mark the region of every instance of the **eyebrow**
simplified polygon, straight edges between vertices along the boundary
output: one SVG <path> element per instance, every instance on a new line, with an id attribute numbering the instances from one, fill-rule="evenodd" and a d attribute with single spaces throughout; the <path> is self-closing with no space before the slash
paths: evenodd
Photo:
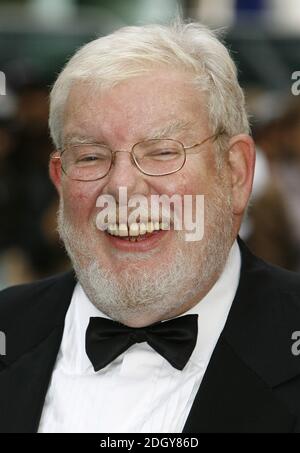
<path id="1" fill-rule="evenodd" d="M 169 138 L 179 133 L 185 132 L 192 129 L 192 127 L 197 123 L 194 121 L 189 121 L 178 119 L 167 123 L 165 126 L 152 129 L 150 133 L 143 137 L 143 140 L 154 139 Z M 89 136 L 85 136 L 78 134 L 67 134 L 65 138 L 64 145 L 80 144 L 101 143 L 96 141 L 94 137 Z"/>
<path id="2" fill-rule="evenodd" d="M 179 120 L 175 120 L 166 125 L 166 126 L 155 129 L 151 131 L 151 136 L 150 136 L 146 138 L 158 139 L 163 138 L 168 138 L 173 136 L 181 132 L 184 132 L 191 129 L 195 124 L 195 122 L 189 121 Z"/>
<path id="3" fill-rule="evenodd" d="M 83 144 L 88 143 L 86 144 L 92 143 L 96 143 L 95 139 L 91 137 L 74 134 L 68 134 L 70 135 L 66 135 L 64 142 L 65 145 L 79 144 Z"/>

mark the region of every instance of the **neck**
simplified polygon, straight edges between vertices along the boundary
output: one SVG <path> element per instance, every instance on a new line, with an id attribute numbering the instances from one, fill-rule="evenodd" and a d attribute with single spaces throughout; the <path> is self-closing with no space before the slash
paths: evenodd
<path id="1" fill-rule="evenodd" d="M 147 326 L 161 321 L 165 321 L 169 319 L 177 317 L 187 312 L 199 303 L 208 294 L 211 289 L 215 284 L 219 278 L 223 270 L 224 266 L 222 268 L 215 272 L 210 280 L 201 291 L 197 291 L 194 295 L 193 289 L 190 290 L 191 298 L 186 302 L 185 302 L 179 307 L 166 312 L 162 315 L 158 316 L 154 313 L 150 311 L 148 312 L 129 315 L 121 322 L 130 327 L 138 328 Z M 178 294 L 178 298 L 186 299 L 187 295 L 185 291 L 185 294 Z"/>

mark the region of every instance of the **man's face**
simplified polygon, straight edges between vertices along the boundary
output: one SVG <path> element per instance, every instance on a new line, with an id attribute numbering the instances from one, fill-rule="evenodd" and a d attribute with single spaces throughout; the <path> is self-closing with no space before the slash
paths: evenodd
<path id="1" fill-rule="evenodd" d="M 165 316 L 173 316 L 190 307 L 205 294 L 220 273 L 234 237 L 230 204 L 230 190 L 226 176 L 220 178 L 216 165 L 213 143 L 209 139 L 196 153 L 188 155 L 184 167 L 176 173 L 164 176 L 148 176 L 140 172 L 133 164 L 128 153 L 117 153 L 111 170 L 104 178 L 91 182 L 74 181 L 63 174 L 59 186 L 61 198 L 60 231 L 80 280 L 90 298 L 98 307 L 111 316 L 128 324 L 145 324 L 156 321 Z M 186 74 L 157 71 L 148 75 L 124 81 L 112 88 L 94 90 L 86 85 L 78 84 L 73 87 L 69 96 L 64 116 L 63 140 L 86 139 L 103 144 L 114 150 L 130 150 L 136 142 L 159 137 L 175 139 L 188 146 L 199 143 L 214 133 L 209 127 L 207 115 L 204 105 L 204 99 L 195 88 Z M 205 217 L 203 240 L 195 242 L 187 242 L 182 231 L 166 230 L 141 241 L 135 242 L 115 238 L 97 228 L 96 219 L 99 208 L 95 207 L 99 195 L 111 195 L 119 202 L 119 187 L 126 187 L 128 199 L 134 195 L 143 196 L 150 200 L 151 195 L 204 195 Z M 106 293 L 106 301 L 110 299 L 110 306 L 101 298 L 95 284 L 109 280 L 112 286 L 102 291 L 110 291 L 110 296 Z M 168 295 L 174 299 L 168 303 Z M 163 296 L 166 301 L 158 302 Z"/>

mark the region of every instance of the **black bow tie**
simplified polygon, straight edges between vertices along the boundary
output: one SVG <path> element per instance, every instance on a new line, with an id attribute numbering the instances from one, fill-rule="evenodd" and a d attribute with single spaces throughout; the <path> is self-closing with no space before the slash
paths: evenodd
<path id="1" fill-rule="evenodd" d="M 86 352 L 93 366 L 95 371 L 102 369 L 135 343 L 147 342 L 150 346 L 167 360 L 171 365 L 177 369 L 182 370 L 188 361 L 196 345 L 198 329 L 198 315 L 186 315 L 174 319 L 149 325 L 141 328 L 132 328 L 111 320 L 99 317 L 91 317 L 86 333 Z"/>

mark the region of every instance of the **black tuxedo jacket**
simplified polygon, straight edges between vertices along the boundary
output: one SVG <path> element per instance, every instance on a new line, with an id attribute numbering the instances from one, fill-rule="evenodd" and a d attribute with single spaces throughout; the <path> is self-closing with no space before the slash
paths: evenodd
<path id="1" fill-rule="evenodd" d="M 272 266 L 253 256 L 241 241 L 239 241 L 242 254 L 242 266 L 240 282 L 227 322 L 218 342 L 184 427 L 184 433 L 219 432 L 300 432 L 300 357 L 291 353 L 293 331 L 300 331 L 300 276 Z M 10 288 L 0 293 L 0 330 L 6 334 L 6 356 L 0 356 L 0 433 L 37 432 L 46 394 L 62 338 L 65 317 L 76 280 L 71 272 L 32 284 Z"/>

